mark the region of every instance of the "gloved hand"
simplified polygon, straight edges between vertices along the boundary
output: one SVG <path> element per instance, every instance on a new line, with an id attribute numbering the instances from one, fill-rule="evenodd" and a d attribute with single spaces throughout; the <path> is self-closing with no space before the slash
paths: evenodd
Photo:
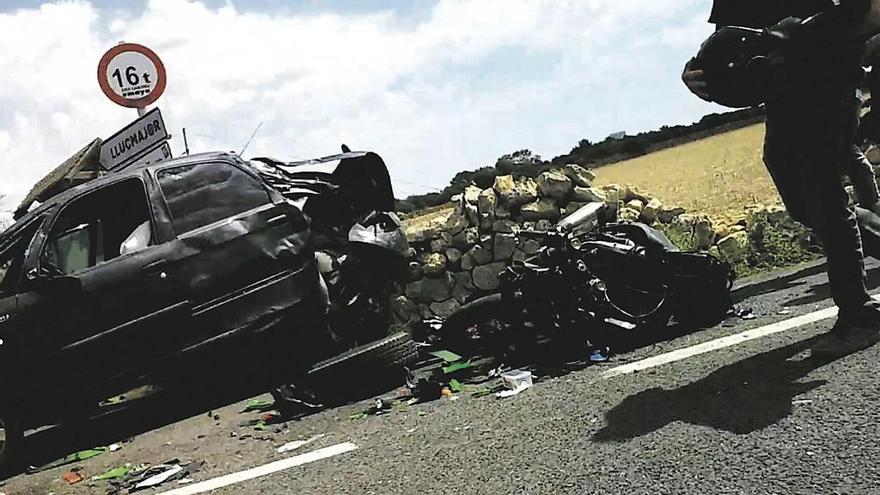
<path id="1" fill-rule="evenodd" d="M 784 48 L 785 45 L 789 45 L 794 40 L 796 40 L 804 28 L 804 20 L 797 17 L 787 17 L 776 24 L 772 26 L 765 28 L 764 31 L 767 35 L 776 40 L 781 44 L 780 48 Z"/>
<path id="2" fill-rule="evenodd" d="M 800 49 L 804 48 L 804 43 L 800 43 L 804 37 L 806 23 L 803 19 L 796 17 L 787 17 L 778 23 L 763 30 L 766 36 L 774 42 L 775 48 L 767 55 L 766 60 L 770 65 L 780 65 L 784 63 L 787 57 L 793 57 Z"/>

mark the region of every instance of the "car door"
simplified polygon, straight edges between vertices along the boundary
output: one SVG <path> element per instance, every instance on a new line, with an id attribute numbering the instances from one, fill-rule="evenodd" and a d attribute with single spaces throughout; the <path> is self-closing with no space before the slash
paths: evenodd
<path id="1" fill-rule="evenodd" d="M 19 309 L 30 321 L 25 344 L 34 351 L 34 366 L 46 382 L 55 383 L 62 380 L 75 390 L 101 389 L 107 386 L 124 387 L 126 378 L 142 372 L 148 365 L 177 347 L 176 336 L 188 318 L 190 305 L 180 281 L 168 276 L 169 268 L 179 247 L 175 241 L 161 242 L 152 233 L 156 231 L 142 178 L 136 176 L 97 186 L 61 205 L 37 250 L 36 258 L 27 272 L 27 290 L 19 299 Z"/>
<path id="2" fill-rule="evenodd" d="M 283 312 L 312 295 L 319 284 L 309 240 L 307 223 L 302 213 L 270 190 L 243 164 L 217 160 L 208 162 L 158 168 L 155 177 L 166 203 L 177 240 L 182 244 L 181 257 L 174 275 L 184 281 L 194 304 L 192 324 L 187 331 L 191 350 L 207 349 L 227 342 L 234 346 L 236 339 L 266 328 Z"/>
<path id="3" fill-rule="evenodd" d="M 6 232 L 0 242 L 0 376 L 6 377 L 0 384 L 1 393 L 9 397 L 23 381 L 12 377 L 25 377 L 29 375 L 19 375 L 22 365 L 27 362 L 27 357 L 23 351 L 22 341 L 23 335 L 23 319 L 19 307 L 19 287 L 24 276 L 26 256 L 30 246 L 43 224 L 44 216 L 39 216 L 25 221 Z"/>

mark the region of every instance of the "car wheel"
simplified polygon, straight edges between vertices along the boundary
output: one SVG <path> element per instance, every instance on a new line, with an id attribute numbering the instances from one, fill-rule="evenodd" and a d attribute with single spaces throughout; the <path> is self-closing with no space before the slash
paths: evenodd
<path id="1" fill-rule="evenodd" d="M 14 468 L 14 465 L 21 460 L 22 447 L 24 440 L 24 431 L 21 426 L 20 420 L 12 411 L 0 410 L 0 471 L 4 471 Z"/>
<path id="2" fill-rule="evenodd" d="M 418 360 L 418 347 L 408 333 L 401 332 L 355 348 L 316 364 L 308 371 L 306 383 L 325 404 L 337 402 L 353 396 L 352 392 L 365 393 L 378 392 L 392 384 L 392 380 L 400 380 L 395 385 L 401 385 L 403 381 L 403 367 Z"/>

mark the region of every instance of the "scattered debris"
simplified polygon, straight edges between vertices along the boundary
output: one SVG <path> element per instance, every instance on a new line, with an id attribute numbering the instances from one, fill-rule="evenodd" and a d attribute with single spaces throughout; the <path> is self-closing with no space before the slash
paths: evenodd
<path id="1" fill-rule="evenodd" d="M 440 350 L 427 353 L 441 359 L 445 362 L 449 364 L 454 363 L 461 360 L 462 356 L 459 355 L 447 350 Z"/>
<path id="2" fill-rule="evenodd" d="M 151 467 L 144 472 L 140 479 L 129 491 L 130 492 L 147 488 L 158 486 L 168 481 L 186 476 L 189 473 L 184 473 L 184 468 L 177 464 L 162 464 Z"/>
<path id="3" fill-rule="evenodd" d="M 744 320 L 750 320 L 758 318 L 756 316 L 751 308 L 738 308 L 734 310 L 734 315 Z"/>
<path id="4" fill-rule="evenodd" d="M 608 347 L 603 349 L 595 349 L 590 353 L 589 360 L 595 363 L 607 362 L 609 359 L 609 351 Z"/>
<path id="5" fill-rule="evenodd" d="M 121 449 L 123 447 L 119 444 L 117 443 L 113 443 L 115 444 L 112 444 L 108 447 L 111 452 L 115 452 Z"/>
<path id="6" fill-rule="evenodd" d="M 503 386 L 508 389 L 497 393 L 495 397 L 504 398 L 514 396 L 533 386 L 533 377 L 531 372 L 522 370 L 511 370 L 501 374 L 501 378 Z"/>
<path id="7" fill-rule="evenodd" d="M 96 447 L 94 448 L 81 451 L 65 456 L 65 457 L 41 466 L 29 466 L 26 471 L 28 474 L 32 474 L 54 468 L 69 464 L 83 461 L 97 456 L 107 451 L 107 447 Z"/>
<path id="8" fill-rule="evenodd" d="M 178 484 L 182 484 L 180 485 L 192 483 L 194 480 L 190 478 L 186 478 L 178 480 Z"/>
<path id="9" fill-rule="evenodd" d="M 471 394 L 472 397 L 477 398 L 493 394 L 502 387 L 500 385 L 495 387 L 480 387 L 475 389 Z"/>
<path id="10" fill-rule="evenodd" d="M 491 379 L 500 376 L 504 371 L 505 366 L 502 364 L 488 372 L 487 377 Z"/>
<path id="11" fill-rule="evenodd" d="M 805 405 L 812 404 L 812 399 L 802 399 L 800 400 L 796 400 L 792 401 L 792 405 Z"/>
<path id="12" fill-rule="evenodd" d="M 415 373 L 409 370 L 407 372 L 406 385 L 413 397 L 406 405 L 411 405 L 417 402 L 422 401 L 428 402 L 438 399 L 442 396 L 442 379 L 438 376 L 439 370 L 435 369 L 433 370 L 422 370 Z"/>
<path id="13" fill-rule="evenodd" d="M 132 468 L 128 466 L 124 466 L 111 469 L 99 475 L 93 476 L 90 481 L 99 481 L 106 480 L 123 478 L 131 472 Z"/>
<path id="14" fill-rule="evenodd" d="M 260 413 L 271 411 L 274 407 L 274 403 L 265 400 L 257 399 L 251 399 L 247 404 L 246 408 L 241 413 L 256 412 L 262 412 Z"/>
<path id="15" fill-rule="evenodd" d="M 277 453 L 283 453 L 295 450 L 303 446 L 319 439 L 325 436 L 325 434 L 320 434 L 312 437 L 306 440 L 299 440 L 287 443 L 283 445 L 277 449 Z"/>
<path id="16" fill-rule="evenodd" d="M 505 398 L 517 395 L 523 391 L 531 387 L 532 386 L 525 383 L 522 383 L 514 389 L 510 390 L 504 390 L 496 394 L 496 397 L 501 398 Z"/>
<path id="17" fill-rule="evenodd" d="M 785 307 L 784 307 L 777 313 L 780 315 L 788 315 L 792 313 L 792 312 L 789 308 Z"/>
<path id="18" fill-rule="evenodd" d="M 508 389 L 512 390 L 517 388 L 524 383 L 530 388 L 533 384 L 533 376 L 531 372 L 517 369 L 505 372 L 501 374 L 502 384 Z"/>
<path id="19" fill-rule="evenodd" d="M 462 384 L 457 380 L 453 378 L 454 379 L 450 379 L 448 384 L 449 388 L 453 393 L 457 393 L 462 391 Z"/>
<path id="20" fill-rule="evenodd" d="M 455 372 L 473 367 L 473 366 L 470 360 L 466 361 L 457 361 L 452 363 L 448 366 L 441 368 L 445 374 L 450 374 Z"/>
<path id="21" fill-rule="evenodd" d="M 449 387 L 443 387 L 441 391 L 441 396 L 449 398 L 455 396 Z"/>
<path id="22" fill-rule="evenodd" d="M 100 403 L 100 405 L 109 405 L 118 404 L 124 402 L 126 399 L 125 395 L 119 395 L 110 398 Z"/>
<path id="23" fill-rule="evenodd" d="M 61 477 L 70 485 L 76 484 L 82 481 L 83 477 L 79 473 L 75 471 L 69 471 Z"/>
<path id="24" fill-rule="evenodd" d="M 392 405 L 386 400 L 381 398 L 377 398 L 371 408 L 365 411 L 351 415 L 349 419 L 354 420 L 361 419 L 367 416 L 375 416 L 385 414 L 389 412 L 392 408 Z"/>

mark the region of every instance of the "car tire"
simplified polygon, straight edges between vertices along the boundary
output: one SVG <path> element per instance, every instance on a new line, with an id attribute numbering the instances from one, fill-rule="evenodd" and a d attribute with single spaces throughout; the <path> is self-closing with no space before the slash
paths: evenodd
<path id="1" fill-rule="evenodd" d="M 0 427 L 3 435 L 0 439 L 0 473 L 5 473 L 14 469 L 22 460 L 22 455 L 24 439 L 24 432 L 20 420 L 14 412 L 6 409 L 0 409 Z"/>
<path id="2" fill-rule="evenodd" d="M 418 361 L 418 348 L 409 333 L 401 332 L 355 348 L 315 364 L 308 372 L 306 382 L 323 403 L 336 403 L 349 397 L 354 393 L 364 393 L 377 392 L 391 384 L 391 380 L 399 379 L 398 386 L 403 383 L 403 367 Z"/>

